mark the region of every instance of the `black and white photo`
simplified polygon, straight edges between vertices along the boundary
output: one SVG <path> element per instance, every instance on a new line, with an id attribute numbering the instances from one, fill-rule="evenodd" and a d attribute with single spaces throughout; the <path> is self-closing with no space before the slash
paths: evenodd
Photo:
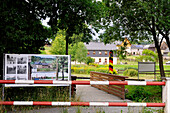
<path id="1" fill-rule="evenodd" d="M 6 80 L 16 80 L 16 76 L 14 75 L 8 75 L 7 77 L 6 75 Z"/>
<path id="2" fill-rule="evenodd" d="M 27 80 L 26 76 L 21 75 L 17 75 L 17 80 Z"/>
<path id="3" fill-rule="evenodd" d="M 27 72 L 27 65 L 18 65 L 17 68 L 17 74 L 26 74 Z"/>
<path id="4" fill-rule="evenodd" d="M 16 57 L 12 55 L 7 55 L 7 64 L 16 64 Z"/>
<path id="5" fill-rule="evenodd" d="M 27 57 L 18 57 L 17 60 L 17 64 L 26 64 L 27 62 Z"/>
<path id="6" fill-rule="evenodd" d="M 7 74 L 16 74 L 16 66 L 7 66 Z"/>

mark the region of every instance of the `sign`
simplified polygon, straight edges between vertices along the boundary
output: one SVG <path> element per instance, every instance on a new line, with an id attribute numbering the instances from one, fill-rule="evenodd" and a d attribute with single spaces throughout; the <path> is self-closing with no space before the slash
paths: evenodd
<path id="1" fill-rule="evenodd" d="M 138 62 L 138 71 L 141 72 L 155 72 L 155 62 Z"/>
<path id="2" fill-rule="evenodd" d="M 155 71 L 156 67 L 155 69 L 155 62 L 138 62 L 138 80 L 139 78 L 139 73 L 142 72 L 154 72 L 154 78 L 156 81 L 156 76 Z"/>
<path id="3" fill-rule="evenodd" d="M 5 54 L 4 58 L 4 80 L 52 80 L 65 81 L 69 81 L 71 78 L 71 59 L 70 55 L 47 55 L 29 54 Z M 31 86 L 53 86 L 55 85 L 49 84 L 26 84 L 5 84 L 6 87 L 12 87 Z"/>

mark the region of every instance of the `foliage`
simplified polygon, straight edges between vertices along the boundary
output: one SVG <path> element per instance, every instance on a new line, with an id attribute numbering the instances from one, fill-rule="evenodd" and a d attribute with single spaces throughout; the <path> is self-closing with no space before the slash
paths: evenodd
<path id="1" fill-rule="evenodd" d="M 96 60 L 90 57 L 87 57 L 85 62 L 88 66 L 90 63 L 94 63 L 95 61 Z"/>
<path id="2" fill-rule="evenodd" d="M 31 7 L 28 3 L 27 1 L 23 0 L 22 1 L 18 0 L 13 1 L 9 0 L 1 0 L 0 3 L 0 28 L 0 34 L 1 38 L 0 45 L 0 64 L 3 64 L 3 53 L 8 53 L 23 54 L 27 54 L 40 53 L 39 51 L 40 47 L 44 46 L 45 41 L 46 39 L 49 35 L 49 29 L 45 27 L 41 24 L 41 22 L 37 16 L 36 9 Z M 2 72 L 3 65 L 0 65 L 0 75 L 2 75 L 3 70 Z"/>
<path id="3" fill-rule="evenodd" d="M 93 63 L 89 63 L 90 67 L 91 66 L 99 67 L 99 64 Z"/>
<path id="4" fill-rule="evenodd" d="M 128 69 L 124 71 L 123 74 L 124 76 L 128 76 L 133 77 L 134 76 L 138 76 L 138 71 L 134 69 Z"/>
<path id="5" fill-rule="evenodd" d="M 83 44 L 85 43 L 79 42 L 77 48 L 75 57 L 78 62 L 80 62 L 80 63 L 85 61 L 87 56 L 87 49 L 85 45 Z"/>
<path id="6" fill-rule="evenodd" d="M 107 10 L 106 12 L 106 16 L 103 20 L 102 24 L 99 25 L 102 25 L 106 30 L 107 31 L 100 36 L 100 37 L 105 43 L 109 43 L 111 41 L 115 40 L 119 40 L 123 37 L 128 36 L 130 36 L 131 40 L 131 41 L 138 40 L 145 40 L 149 41 L 154 40 L 155 46 L 157 50 L 159 59 L 159 64 L 160 68 L 161 76 L 165 77 L 163 66 L 163 62 L 160 47 L 163 40 L 164 38 L 170 50 L 169 30 L 170 24 L 169 20 L 170 20 L 169 12 L 168 14 L 169 8 L 169 1 L 165 0 L 156 0 L 152 1 L 146 0 L 147 1 L 135 0 L 128 1 L 126 0 L 118 0 L 120 1 L 115 0 L 109 1 L 111 0 L 104 0 L 104 4 L 105 4 Z M 162 36 L 161 38 L 159 37 Z"/>
<path id="7" fill-rule="evenodd" d="M 147 50 L 143 50 L 142 54 L 144 54 L 137 57 L 136 58 L 137 61 L 144 61 L 142 60 L 147 61 L 151 61 L 156 62 L 158 59 L 158 57 L 156 53 L 150 50 L 146 49 Z"/>
<path id="8" fill-rule="evenodd" d="M 78 44 L 76 43 L 73 45 L 69 45 L 69 49 L 68 54 L 71 55 L 71 60 L 74 61 L 75 61 L 76 64 L 76 60 L 77 60 L 75 56 L 76 56 L 76 51 L 78 47 L 77 48 Z"/>
<path id="9" fill-rule="evenodd" d="M 118 47 L 120 48 L 116 51 L 113 51 L 116 53 L 113 53 L 118 55 L 116 56 L 118 56 L 120 61 L 126 58 L 126 52 L 127 54 L 126 50 L 126 46 L 124 47 L 120 46 L 122 47 Z"/>
<path id="10" fill-rule="evenodd" d="M 27 87 L 21 88 L 17 87 L 13 88 L 5 88 L 5 100 L 8 101 L 69 101 L 69 88 L 67 87 L 53 87 L 50 86 L 46 87 Z M 32 107 L 24 106 L 5 106 L 6 110 L 14 111 L 15 109 L 15 112 L 21 112 L 22 109 L 22 111 L 27 110 L 27 111 L 31 109 L 37 109 L 41 106 L 33 106 L 35 107 L 31 106 Z M 42 105 L 41 107 L 43 107 Z"/>
<path id="11" fill-rule="evenodd" d="M 125 95 L 125 98 L 128 99 L 129 99 L 136 102 L 161 102 L 162 100 L 161 101 L 162 93 L 162 86 L 125 86 L 126 89 L 128 89 L 128 91 Z"/>
<path id="12" fill-rule="evenodd" d="M 139 68 L 130 66 L 126 66 L 125 65 L 124 70 L 131 69 L 132 69 L 139 70 L 137 69 Z"/>
<path id="13" fill-rule="evenodd" d="M 77 74 L 90 74 L 91 71 L 100 72 L 105 73 L 109 73 L 109 68 L 107 67 L 99 67 L 89 66 L 77 67 L 77 65 L 75 65 L 71 67 L 71 72 Z M 113 74 L 117 74 L 117 72 L 114 68 L 113 70 Z"/>
<path id="14" fill-rule="evenodd" d="M 50 52 L 53 54 L 60 55 L 64 55 L 65 53 L 65 46 L 66 48 L 65 44 L 66 46 L 65 35 L 65 31 L 63 30 L 59 30 L 56 36 L 54 41 L 52 42 L 52 46 Z"/>
<path id="15" fill-rule="evenodd" d="M 29 0 L 29 4 L 34 8 L 36 9 L 40 17 L 44 19 L 48 17 L 49 19 L 48 25 L 49 25 L 54 33 L 56 33 L 58 29 L 65 29 L 66 31 L 66 54 L 68 54 L 68 44 L 74 43 L 74 39 L 73 41 L 70 37 L 74 34 L 78 34 L 83 33 L 85 37 L 81 38 L 82 43 L 83 42 L 89 42 L 92 38 L 91 33 L 92 35 L 92 32 L 90 28 L 86 25 L 89 25 L 96 21 L 96 20 L 100 18 L 102 2 L 97 2 L 93 0 L 60 0 L 62 1 L 58 0 L 49 1 L 45 0 L 43 1 L 39 1 Z"/>
<path id="16" fill-rule="evenodd" d="M 169 58 L 170 56 L 170 51 L 168 54 Z"/>

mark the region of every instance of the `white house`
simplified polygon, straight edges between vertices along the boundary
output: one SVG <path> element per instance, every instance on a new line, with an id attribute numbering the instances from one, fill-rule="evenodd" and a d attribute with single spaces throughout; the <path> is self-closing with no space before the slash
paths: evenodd
<path id="1" fill-rule="evenodd" d="M 88 51 L 87 56 L 91 56 L 90 57 L 95 59 L 95 63 L 100 64 L 109 64 L 109 51 L 112 50 L 117 50 L 116 44 L 112 43 L 113 44 L 106 44 L 106 45 L 102 42 L 89 42 L 87 45 L 85 42 L 85 45 Z M 117 58 L 115 54 L 113 57 L 113 64 L 117 64 Z"/>

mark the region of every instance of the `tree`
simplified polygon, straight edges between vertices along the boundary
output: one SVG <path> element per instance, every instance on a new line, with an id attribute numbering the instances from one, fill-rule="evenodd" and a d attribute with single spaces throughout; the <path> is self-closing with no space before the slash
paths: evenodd
<path id="1" fill-rule="evenodd" d="M 75 57 L 77 60 L 77 61 L 81 63 L 82 62 L 86 60 L 87 54 L 87 49 L 84 44 L 85 43 L 79 42 L 78 44 L 78 48 L 77 48 Z"/>
<path id="2" fill-rule="evenodd" d="M 12 53 L 19 54 L 40 53 L 39 50 L 40 47 L 44 46 L 45 41 L 48 36 L 48 28 L 44 27 L 41 23 L 40 19 L 37 16 L 36 10 L 30 7 L 30 6 L 27 1 L 21 0 L 23 1 L 17 0 L 13 1 L 9 0 L 1 0 L 0 3 L 0 28 L 0 35 L 1 39 L 0 44 L 0 75 L 2 75 L 3 63 L 3 53 Z"/>
<path id="3" fill-rule="evenodd" d="M 114 55 L 115 53 L 119 58 L 120 61 L 124 59 L 126 59 L 126 54 L 127 54 L 126 50 L 127 44 L 128 43 L 124 42 L 122 47 L 121 45 L 118 50 L 114 51 Z"/>
<path id="4" fill-rule="evenodd" d="M 142 54 L 144 55 L 140 56 L 139 56 L 135 58 L 139 61 L 143 61 L 143 60 L 147 61 L 151 61 L 156 62 L 158 61 L 158 55 L 154 52 L 150 50 L 146 50 L 148 49 L 144 50 L 143 50 Z"/>
<path id="5" fill-rule="evenodd" d="M 103 19 L 103 24 L 108 27 L 106 27 L 106 31 L 101 37 L 102 40 L 106 43 L 107 43 L 111 40 L 116 40 L 120 39 L 124 36 L 129 36 L 132 40 L 136 39 L 143 40 L 148 40 L 148 41 L 153 39 L 158 53 L 159 61 L 159 65 L 161 77 L 165 77 L 162 54 L 160 48 L 163 39 L 165 39 L 167 44 L 170 50 L 169 30 L 170 26 L 170 21 L 169 23 L 170 18 L 169 13 L 169 1 L 167 0 L 156 0 L 152 1 L 148 0 L 142 1 L 144 0 L 118 0 L 120 1 L 114 0 L 112 1 L 108 0 L 104 0 L 105 5 L 108 10 L 107 11 L 107 17 Z M 110 22 L 114 23 L 111 26 Z"/>
<path id="6" fill-rule="evenodd" d="M 73 62 L 74 60 L 76 65 L 76 56 L 75 58 L 76 55 L 76 51 L 78 47 L 78 44 L 74 44 L 73 47 L 71 44 L 69 47 L 69 51 L 68 52 L 70 56 L 71 54 L 71 59 Z"/>
<path id="7" fill-rule="evenodd" d="M 74 34 L 84 33 L 84 38 L 80 40 L 84 42 L 89 42 L 92 38 L 91 34 L 89 33 L 92 33 L 91 29 L 87 26 L 89 25 L 93 22 L 94 22 L 100 17 L 101 5 L 102 5 L 101 2 L 96 2 L 96 0 L 54 0 L 48 1 L 46 0 L 42 1 L 28 0 L 28 2 L 32 8 L 38 9 L 37 10 L 38 15 L 39 13 L 39 17 L 45 19 L 46 17 L 50 18 L 48 25 L 50 25 L 54 33 L 56 33 L 58 29 L 65 29 L 66 31 L 66 56 L 68 53 L 68 45 L 73 41 L 69 38 Z"/>
<path id="8" fill-rule="evenodd" d="M 60 55 L 64 55 L 65 53 L 65 46 L 66 48 L 65 44 L 66 40 L 65 42 L 65 31 L 61 30 L 59 30 L 56 36 L 54 42 L 53 40 L 50 52 L 53 54 Z"/>

